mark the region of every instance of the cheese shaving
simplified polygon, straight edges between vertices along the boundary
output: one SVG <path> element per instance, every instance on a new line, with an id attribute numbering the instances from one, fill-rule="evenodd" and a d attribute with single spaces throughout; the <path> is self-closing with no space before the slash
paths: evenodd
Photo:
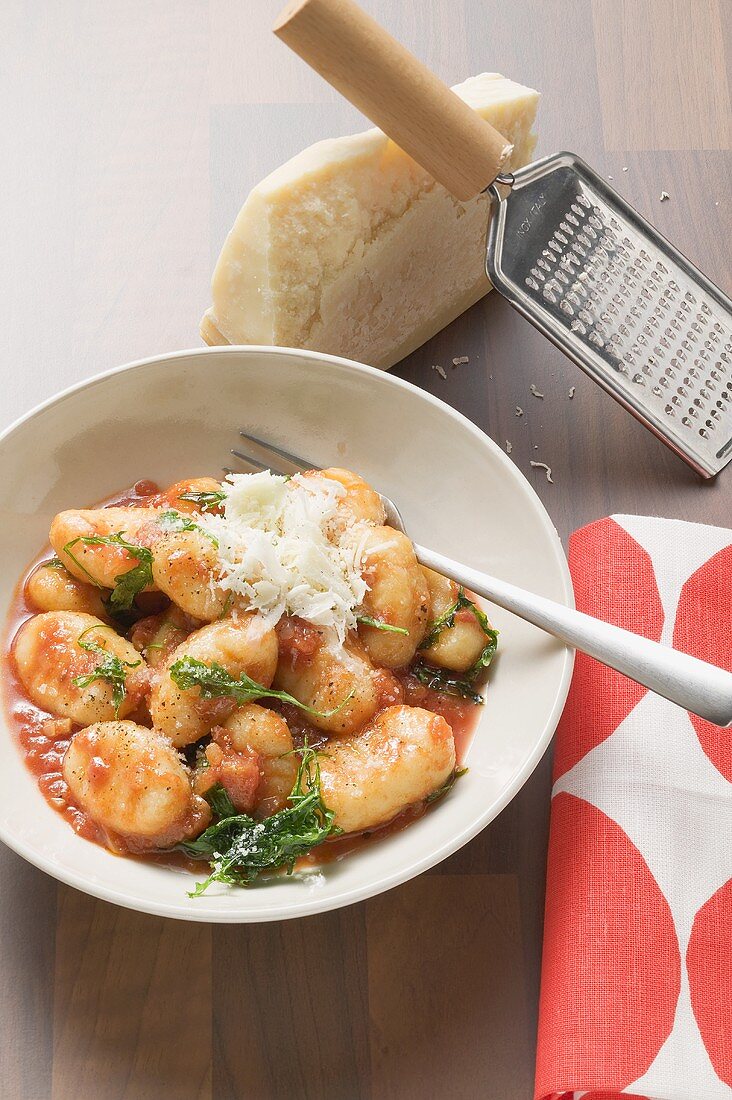
<path id="1" fill-rule="evenodd" d="M 348 630 L 356 628 L 356 610 L 361 604 L 368 588 L 361 574 L 368 526 L 356 523 L 343 532 L 335 520 L 339 504 L 347 492 L 341 484 L 325 477 L 296 475 L 290 479 L 266 471 L 254 474 L 229 474 L 222 487 L 226 493 L 222 515 L 207 514 L 198 521 L 218 541 L 219 587 L 242 598 L 246 608 L 260 611 L 268 623 L 275 624 L 283 614 L 300 616 L 315 625 L 334 631 L 342 644 Z"/>

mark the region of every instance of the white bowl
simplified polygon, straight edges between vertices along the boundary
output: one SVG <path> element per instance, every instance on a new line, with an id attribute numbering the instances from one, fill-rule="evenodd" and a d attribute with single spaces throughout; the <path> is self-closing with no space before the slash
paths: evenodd
<path id="1" fill-rule="evenodd" d="M 495 443 L 443 402 L 388 374 L 334 357 L 282 348 L 231 347 L 178 352 L 127 365 L 72 388 L 21 419 L 0 437 L 0 517 L 3 533 L 3 567 L 0 577 L 0 611 L 5 619 L 17 578 L 46 541 L 50 518 L 62 508 L 87 505 L 146 477 L 165 485 L 183 477 L 217 473 L 226 462 L 240 426 L 302 455 L 316 465 L 343 465 L 359 472 L 398 503 L 414 540 L 558 601 L 572 603 L 571 581 L 561 544 L 548 515 L 528 482 Z M 493 667 L 487 701 L 466 759 L 470 771 L 439 806 L 406 829 L 321 870 L 244 889 L 214 888 L 198 900 L 186 896 L 194 880 L 183 872 L 116 856 L 78 836 L 44 799 L 24 763 L 3 711 L 0 725 L 0 838 L 19 854 L 58 879 L 94 896 L 145 912 L 198 921 L 243 922 L 284 919 L 316 913 L 359 901 L 408 880 L 453 853 L 486 826 L 521 788 L 544 753 L 562 711 L 573 660 L 567 648 L 520 620 L 495 608 L 490 616 L 501 633 L 500 654 Z"/>

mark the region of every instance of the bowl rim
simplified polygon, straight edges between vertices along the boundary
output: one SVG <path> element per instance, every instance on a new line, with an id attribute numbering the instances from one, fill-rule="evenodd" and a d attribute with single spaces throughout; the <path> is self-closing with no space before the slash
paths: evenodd
<path id="1" fill-rule="evenodd" d="M 20 856 L 58 881 L 104 901 L 147 914 L 200 923 L 244 924 L 286 920 L 333 911 L 383 893 L 416 877 L 455 853 L 491 823 L 524 786 L 538 765 L 551 741 L 562 713 L 569 690 L 574 663 L 574 649 L 564 646 L 561 676 L 552 707 L 533 749 L 502 795 L 486 806 L 482 813 L 461 831 L 451 835 L 437 848 L 374 881 L 344 891 L 320 903 L 310 895 L 284 909 L 276 904 L 249 913 L 232 909 L 212 909 L 201 897 L 189 911 L 165 902 L 152 901 L 100 883 L 90 876 L 61 866 L 20 838 L 11 834 L 0 821 L 0 840 Z M 0 447 L 11 434 L 52 406 L 60 404 L 81 391 L 92 388 L 119 374 L 130 373 L 158 364 L 192 357 L 203 359 L 211 355 L 265 355 L 273 358 L 294 356 L 329 364 L 337 368 L 379 378 L 424 400 L 447 413 L 494 453 L 510 476 L 520 481 L 533 499 L 537 514 L 553 548 L 563 587 L 562 598 L 567 606 L 575 607 L 573 587 L 566 554 L 557 531 L 542 501 L 526 477 L 507 456 L 496 442 L 466 416 L 435 395 L 387 371 L 343 357 L 305 349 L 268 345 L 245 344 L 182 349 L 138 359 L 106 370 L 71 385 L 39 403 L 18 417 L 0 433 Z"/>

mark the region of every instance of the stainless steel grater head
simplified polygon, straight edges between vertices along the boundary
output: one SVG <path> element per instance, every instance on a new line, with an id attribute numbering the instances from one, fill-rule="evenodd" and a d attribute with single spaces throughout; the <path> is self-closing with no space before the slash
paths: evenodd
<path id="1" fill-rule="evenodd" d="M 488 190 L 496 200 L 488 234 L 486 269 L 491 282 L 511 304 L 569 357 L 704 478 L 714 477 L 732 458 L 732 302 L 576 155 L 566 152 L 550 156 L 497 180 Z"/>

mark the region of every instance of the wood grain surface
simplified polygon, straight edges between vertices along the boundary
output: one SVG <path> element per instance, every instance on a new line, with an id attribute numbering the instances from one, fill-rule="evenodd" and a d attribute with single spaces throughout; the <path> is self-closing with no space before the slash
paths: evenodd
<path id="1" fill-rule="evenodd" d="M 550 774 L 548 757 L 500 818 L 464 849 L 417 881 L 349 910 L 279 925 L 228 927 L 189 926 L 130 913 L 64 889 L 5 849 L 0 850 L 0 1094 L 8 1100 L 316 1100 L 527 1099 L 532 1091 Z M 4 137 L 0 287 L 3 302 L 1 427 L 65 385 L 134 358 L 199 344 L 197 321 L 209 302 L 208 279 L 224 235 L 251 185 L 309 141 L 362 127 L 362 119 L 269 34 L 280 0 L 5 0 L 0 7 L 0 76 Z M 732 3 L 719 0 L 368 0 L 368 9 L 450 83 L 482 70 L 497 70 L 542 91 L 539 153 L 572 148 L 613 179 L 624 195 L 730 294 L 730 236 Z M 402 364 L 397 373 L 451 403 L 501 443 L 513 442 L 512 458 L 534 483 L 562 535 L 609 512 L 640 512 L 729 524 L 732 472 L 705 485 L 555 351 L 493 293 Z M 555 485 L 528 465 L 532 458 L 551 463 Z M 451 370 L 452 357 L 464 355 L 470 363 Z"/>

